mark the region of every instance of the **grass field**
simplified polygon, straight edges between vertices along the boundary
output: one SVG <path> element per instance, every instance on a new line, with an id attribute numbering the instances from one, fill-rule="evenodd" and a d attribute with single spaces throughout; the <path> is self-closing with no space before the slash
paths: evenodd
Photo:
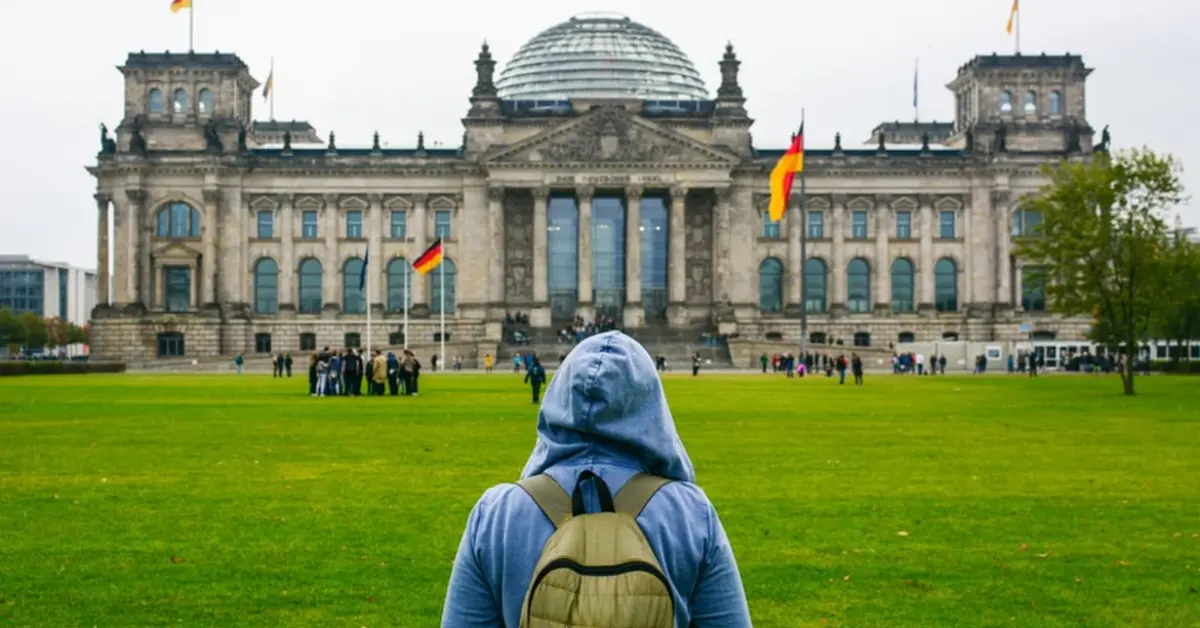
<path id="1" fill-rule="evenodd" d="M 1141 380 L 1137 398 L 1123 398 L 1115 379 L 1096 377 L 869 378 L 867 388 L 840 387 L 825 378 L 668 376 L 665 384 L 682 437 L 733 541 L 756 626 L 1200 626 L 1200 380 L 1158 377 Z M 421 398 L 310 399 L 302 381 L 250 376 L 55 376 L 0 379 L 0 626 L 437 626 L 452 559 L 469 509 L 485 487 L 515 479 L 534 442 L 535 411 L 514 374 L 487 376 L 426 376 Z"/>

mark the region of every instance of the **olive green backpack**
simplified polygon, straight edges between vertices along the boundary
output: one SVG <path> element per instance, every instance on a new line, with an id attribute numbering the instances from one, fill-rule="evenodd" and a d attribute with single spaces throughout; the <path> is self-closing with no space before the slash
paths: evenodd
<path id="1" fill-rule="evenodd" d="M 574 493 L 570 496 L 552 477 L 542 474 L 518 482 L 557 528 L 546 544 L 538 561 L 522 607 L 520 628 L 674 628 L 674 602 L 668 580 L 636 518 L 648 502 L 670 480 L 645 474 L 634 475 L 614 497 L 602 479 L 590 471 L 584 471 L 579 477 Z M 586 513 L 583 506 L 582 482 L 593 479 L 600 499 L 601 513 Z"/>

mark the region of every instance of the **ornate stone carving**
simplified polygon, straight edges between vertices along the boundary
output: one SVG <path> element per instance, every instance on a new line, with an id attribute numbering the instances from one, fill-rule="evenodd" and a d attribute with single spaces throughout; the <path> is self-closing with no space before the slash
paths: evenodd
<path id="1" fill-rule="evenodd" d="M 505 199 L 506 189 L 502 186 L 497 186 L 493 185 L 488 187 L 487 191 L 489 200 L 493 202 L 501 202 Z"/>
<path id="2" fill-rule="evenodd" d="M 633 185 L 626 187 L 625 192 L 626 197 L 629 202 L 639 201 L 642 197 L 644 193 L 644 187 L 639 185 Z"/>
<path id="3" fill-rule="evenodd" d="M 694 304 L 707 304 L 711 302 L 713 290 L 713 208 L 708 199 L 696 198 L 685 207 L 685 301 Z"/>
<path id="4" fill-rule="evenodd" d="M 323 194 L 322 197 L 324 201 L 326 207 L 336 207 L 338 202 L 339 196 L 336 194 Z"/>
<path id="5" fill-rule="evenodd" d="M 215 189 L 210 188 L 202 190 L 203 201 L 207 204 L 214 205 L 220 203 L 222 197 L 222 193 L 220 189 Z"/>
<path id="6" fill-rule="evenodd" d="M 670 138 L 636 121 L 624 111 L 614 108 L 604 108 L 587 117 L 558 136 L 550 136 L 545 142 L 508 156 L 509 160 L 528 161 L 576 162 L 657 162 L 712 161 L 718 158 L 714 155 L 704 154 L 701 149 L 688 147 L 684 141 Z"/>
<path id="7" fill-rule="evenodd" d="M 1002 208 L 1008 205 L 1012 194 L 1007 190 L 993 190 L 991 193 L 991 200 L 992 206 Z"/>
<path id="8" fill-rule="evenodd" d="M 673 201 L 677 199 L 685 199 L 687 195 L 687 188 L 682 186 L 676 186 L 671 188 L 670 193 L 672 200 Z"/>
<path id="9" fill-rule="evenodd" d="M 550 188 L 547 186 L 539 186 L 531 189 L 531 194 L 535 200 L 547 200 L 549 196 L 550 192 Z"/>
<path id="10" fill-rule="evenodd" d="M 428 194 L 418 193 L 410 195 L 411 201 L 415 205 L 424 205 L 428 199 Z"/>
<path id="11" fill-rule="evenodd" d="M 923 208 L 928 207 L 932 207 L 934 200 L 934 196 L 931 194 L 920 194 L 918 197 L 919 207 Z"/>
<path id="12" fill-rule="evenodd" d="M 844 207 L 848 199 L 848 195 L 844 193 L 835 193 L 830 195 L 832 203 L 836 206 L 840 206 Z"/>
<path id="13" fill-rule="evenodd" d="M 142 189 L 126 189 L 125 192 L 128 200 L 133 204 L 140 205 L 145 202 L 148 193 Z"/>
<path id="14" fill-rule="evenodd" d="M 594 196 L 595 190 L 595 186 L 577 186 L 575 190 L 576 198 L 580 200 L 590 199 Z"/>
<path id="15" fill-rule="evenodd" d="M 107 193 L 99 192 L 94 194 L 94 198 L 97 202 L 98 208 L 103 209 L 107 208 L 112 199 L 111 195 Z"/>
<path id="16" fill-rule="evenodd" d="M 368 202 L 372 205 L 379 205 L 382 201 L 383 195 L 378 193 L 372 193 L 367 195 Z"/>
<path id="17" fill-rule="evenodd" d="M 532 196 L 512 195 L 505 200 L 504 207 L 505 287 L 505 298 L 507 303 L 518 304 L 531 303 L 534 297 L 533 282 L 533 217 Z"/>

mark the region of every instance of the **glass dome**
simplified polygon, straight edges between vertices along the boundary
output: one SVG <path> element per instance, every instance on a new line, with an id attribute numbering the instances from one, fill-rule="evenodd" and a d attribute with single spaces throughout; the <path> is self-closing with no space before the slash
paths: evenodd
<path id="1" fill-rule="evenodd" d="M 658 32 L 619 14 L 605 13 L 581 14 L 541 32 L 521 47 L 503 70 L 497 84 L 500 97 L 507 100 L 560 100 L 586 98 L 636 98 L 644 100 L 708 100 L 708 94 L 700 75 L 687 57 L 674 43 Z"/>

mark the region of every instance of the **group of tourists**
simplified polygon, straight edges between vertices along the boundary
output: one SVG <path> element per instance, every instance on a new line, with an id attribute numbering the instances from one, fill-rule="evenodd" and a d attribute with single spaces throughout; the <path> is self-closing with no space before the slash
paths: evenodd
<path id="1" fill-rule="evenodd" d="M 353 348 L 332 351 L 327 347 L 309 357 L 309 392 L 312 397 L 341 396 L 377 396 L 418 395 L 421 363 L 411 350 L 402 350 L 399 355 L 393 352 L 371 351 L 369 358 Z M 364 379 L 367 387 L 364 393 L 363 387 Z"/>
<path id="2" fill-rule="evenodd" d="M 892 355 L 891 362 L 893 374 L 906 375 L 945 375 L 945 369 L 948 360 L 945 355 L 935 355 L 930 356 L 927 364 L 926 357 L 922 353 L 905 352 Z"/>

